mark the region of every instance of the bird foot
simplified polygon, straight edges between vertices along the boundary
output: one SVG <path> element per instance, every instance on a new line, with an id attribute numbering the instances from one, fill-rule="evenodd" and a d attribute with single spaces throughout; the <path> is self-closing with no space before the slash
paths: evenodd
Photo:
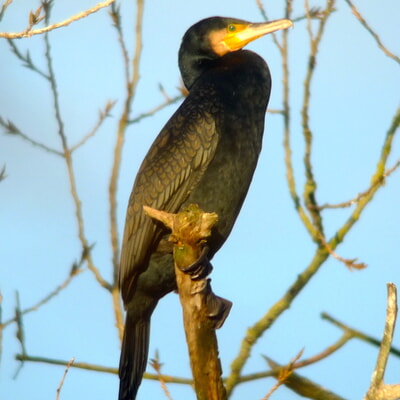
<path id="1" fill-rule="evenodd" d="M 207 312 L 207 317 L 214 321 L 214 325 L 215 329 L 219 329 L 223 324 L 229 314 L 230 310 L 232 306 L 232 302 L 229 301 L 214 294 L 211 287 L 211 279 L 207 279 L 198 282 L 195 289 L 192 294 L 204 293 L 205 297 Z"/>
<path id="2" fill-rule="evenodd" d="M 213 268 L 212 265 L 208 259 L 207 256 L 209 250 L 207 246 L 205 246 L 202 251 L 200 256 L 195 262 L 190 265 L 186 267 L 180 267 L 181 271 L 190 275 L 192 280 L 196 281 L 197 280 L 201 280 L 207 277 L 211 272 Z"/>
<path id="3" fill-rule="evenodd" d="M 210 280 L 207 280 L 206 290 L 207 290 L 206 300 L 208 313 L 209 318 L 214 321 L 215 325 L 215 329 L 221 328 L 225 321 L 228 316 L 232 306 L 232 302 L 228 300 L 218 296 L 213 293 L 210 284 Z"/>

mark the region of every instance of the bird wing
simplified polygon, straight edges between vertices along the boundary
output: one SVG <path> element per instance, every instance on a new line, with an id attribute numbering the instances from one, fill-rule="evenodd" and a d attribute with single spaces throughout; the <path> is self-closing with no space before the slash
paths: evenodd
<path id="1" fill-rule="evenodd" d="M 202 177 L 215 152 L 219 139 L 215 125 L 215 119 L 209 112 L 199 109 L 199 102 L 190 101 L 189 96 L 168 122 L 152 145 L 139 170 L 130 198 L 127 212 L 124 235 L 122 246 L 119 279 L 123 299 L 125 303 L 133 296 L 136 281 L 139 275 L 146 269 L 148 260 L 162 231 L 159 227 L 151 218 L 144 214 L 143 205 L 169 212 L 176 212 Z"/>

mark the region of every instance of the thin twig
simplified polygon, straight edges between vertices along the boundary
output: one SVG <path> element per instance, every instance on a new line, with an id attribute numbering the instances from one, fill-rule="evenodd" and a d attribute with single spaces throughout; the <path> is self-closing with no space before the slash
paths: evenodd
<path id="1" fill-rule="evenodd" d="M 71 153 L 86 143 L 88 139 L 89 139 L 94 136 L 104 121 L 110 114 L 111 109 L 113 108 L 116 103 L 116 101 L 107 101 L 106 106 L 105 104 L 104 110 L 100 110 L 98 120 L 95 125 L 90 132 L 83 137 L 80 141 L 70 148 Z"/>
<path id="2" fill-rule="evenodd" d="M 97 4 L 97 5 L 91 8 L 84 11 L 80 12 L 61 22 L 55 23 L 39 29 L 32 29 L 33 24 L 29 24 L 27 28 L 23 31 L 17 33 L 7 32 L 0 32 L 0 38 L 14 39 L 19 38 L 25 38 L 49 32 L 58 28 L 64 27 L 72 23 L 88 16 L 98 11 L 103 8 L 107 7 L 111 4 L 117 0 L 107 0 Z"/>
<path id="3" fill-rule="evenodd" d="M 113 3 L 110 10 L 109 14 L 112 20 L 113 24 L 117 31 L 118 36 L 118 40 L 120 45 L 123 58 L 126 84 L 128 87 L 130 80 L 130 65 L 129 56 L 126 44 L 123 33 L 120 9 L 120 4 Z"/>
<path id="4" fill-rule="evenodd" d="M 171 395 L 166 385 L 166 383 L 161 372 L 162 365 L 159 360 L 159 355 L 157 350 L 155 356 L 149 363 L 151 367 L 155 370 L 158 377 L 159 377 L 159 381 L 162 389 L 165 395 L 169 400 L 173 400 Z"/>
<path id="5" fill-rule="evenodd" d="M 17 339 L 21 346 L 22 355 L 26 355 L 25 338 L 23 323 L 22 315 L 19 296 L 19 292 L 17 290 L 16 293 L 16 299 L 15 318 L 17 329 L 16 335 Z M 23 364 L 22 362 L 19 367 L 17 369 L 14 375 L 14 378 L 16 378 L 22 368 Z"/>
<path id="6" fill-rule="evenodd" d="M 309 113 L 311 93 L 311 85 L 314 75 L 317 57 L 321 41 L 327 21 L 333 10 L 334 0 L 327 0 L 326 6 L 319 21 L 317 33 L 313 35 L 311 24 L 311 18 L 308 0 L 305 0 L 305 9 L 307 17 L 307 29 L 309 37 L 310 47 L 310 53 L 308 59 L 308 67 L 304 83 L 303 107 L 301 112 L 303 133 L 305 143 L 304 160 L 306 179 L 303 196 L 305 204 L 311 216 L 311 218 L 316 229 L 308 232 L 311 234 L 314 241 L 318 242 L 318 233 L 323 234 L 323 230 L 322 217 L 317 207 L 316 193 L 317 185 L 314 175 L 311 159 L 313 139 L 313 134 L 310 127 L 309 120 Z"/>
<path id="7" fill-rule="evenodd" d="M 4 4 L 2 6 L 0 12 L 0 21 L 1 21 L 4 15 L 7 8 L 12 2 L 12 0 L 6 0 Z"/>
<path id="8" fill-rule="evenodd" d="M 18 59 L 22 61 L 24 64 L 23 66 L 37 73 L 42 77 L 47 80 L 49 80 L 49 76 L 36 66 L 33 62 L 30 55 L 29 50 L 27 50 L 26 55 L 23 55 L 17 46 L 15 40 L 7 39 L 9 40 L 7 40 L 10 46 L 12 51 Z"/>
<path id="9" fill-rule="evenodd" d="M 330 246 L 326 241 L 321 232 L 319 237 L 322 243 L 325 247 L 331 256 L 332 256 L 337 260 L 343 263 L 348 268 L 351 270 L 354 269 L 360 270 L 365 268 L 368 266 L 364 263 L 357 263 L 357 258 L 351 259 L 346 259 L 338 255 Z"/>
<path id="10" fill-rule="evenodd" d="M 292 18 L 292 22 L 294 23 L 299 22 L 306 19 L 318 19 L 323 18 L 324 14 L 320 7 L 312 7 L 307 9 L 309 10 L 303 15 L 301 15 L 297 17 Z"/>
<path id="11" fill-rule="evenodd" d="M 296 361 L 300 358 L 303 353 L 304 349 L 303 349 L 285 366 L 281 368 L 279 372 L 276 376 L 278 377 L 277 381 L 275 384 L 269 391 L 261 400 L 268 400 L 271 396 L 288 378 L 293 372 L 294 368 L 293 367 Z"/>
<path id="12" fill-rule="evenodd" d="M 354 210 L 347 220 L 328 243 L 333 251 L 344 239 L 345 235 L 349 232 L 351 228 L 359 219 L 367 204 L 371 201 L 378 190 L 384 183 L 383 177 L 385 173 L 387 160 L 391 152 L 393 140 L 400 124 L 400 106 L 396 111 L 386 135 L 382 148 L 380 157 L 377 164 L 376 171 L 371 180 L 371 189 L 368 194 L 363 197 L 357 204 Z"/>
<path id="13" fill-rule="evenodd" d="M 90 251 L 89 252 L 91 246 L 88 243 L 84 230 L 84 223 L 81 200 L 80 199 L 77 188 L 75 174 L 73 165 L 72 154 L 68 146 L 64 123 L 61 114 L 61 110 L 59 102 L 59 93 L 58 93 L 55 73 L 53 67 L 53 62 L 51 52 L 51 48 L 48 31 L 44 34 L 45 50 L 45 56 L 47 63 L 48 74 L 53 100 L 56 121 L 58 126 L 58 135 L 62 144 L 63 154 L 66 164 L 70 187 L 70 192 L 74 203 L 76 219 L 78 227 L 78 237 L 81 243 L 83 253 L 87 253 L 86 261 L 89 269 L 94 275 L 98 283 L 104 288 L 111 291 L 111 286 L 101 275 L 99 271 L 94 265 Z M 45 21 L 48 23 L 50 17 L 51 7 L 51 3 L 48 3 L 48 7 L 46 7 Z"/>
<path id="14" fill-rule="evenodd" d="M 264 6 L 261 0 L 256 0 L 257 5 L 261 14 L 265 21 L 268 21 L 268 17 Z M 282 52 L 283 48 L 283 47 L 279 42 L 277 38 L 277 34 L 275 33 L 271 33 L 272 39 L 275 45 L 276 45 L 280 52 Z M 286 16 L 286 18 L 287 18 L 289 19 L 290 18 Z"/>
<path id="15" fill-rule="evenodd" d="M 128 121 L 128 124 L 134 124 L 139 122 L 144 119 L 152 116 L 159 111 L 166 107 L 179 101 L 183 99 L 184 95 L 178 95 L 174 97 L 166 99 L 164 102 L 150 110 L 146 112 L 140 114 L 136 117 L 131 120 Z"/>
<path id="16" fill-rule="evenodd" d="M 291 129 L 290 125 L 291 121 L 291 113 L 289 101 L 290 97 L 288 57 L 288 32 L 286 29 L 283 33 L 283 40 L 282 47 L 278 46 L 281 54 L 283 77 L 282 85 L 283 91 L 283 108 L 282 112 L 284 125 L 283 142 L 285 156 L 284 156 L 286 171 L 286 176 L 289 192 L 300 219 L 313 238 L 316 234 L 314 225 L 311 222 L 309 217 L 301 204 L 300 198 L 297 192 L 293 165 L 292 161 L 291 138 Z M 291 2 L 287 2 L 286 17 L 290 19 L 291 13 Z"/>
<path id="17" fill-rule="evenodd" d="M 68 277 L 59 285 L 41 300 L 32 306 L 19 311 L 19 315 L 23 316 L 32 312 L 36 311 L 55 297 L 71 283 L 72 279 L 83 271 L 82 269 L 74 269 L 73 267 L 74 272 L 72 274 L 72 270 Z M 12 323 L 17 322 L 17 314 L 15 317 L 7 320 L 2 324 L 4 328 Z"/>
<path id="18" fill-rule="evenodd" d="M 3 120 L 0 116 L 0 126 L 2 126 L 5 130 L 5 134 L 13 135 L 17 136 L 21 138 L 25 141 L 34 146 L 46 151 L 47 152 L 63 157 L 64 155 L 63 153 L 33 139 L 24 133 L 11 121 L 7 121 Z"/>
<path id="19" fill-rule="evenodd" d="M 127 82 L 126 83 L 127 90 L 126 97 L 122 113 L 119 119 L 111 174 L 109 182 L 109 203 L 110 233 L 110 238 L 112 250 L 113 276 L 113 285 L 114 289 L 112 290 L 115 316 L 120 338 L 122 340 L 123 331 L 122 312 L 120 304 L 118 288 L 118 279 L 119 257 L 120 253 L 117 217 L 117 198 L 118 180 L 121 166 L 122 152 L 126 131 L 131 111 L 131 108 L 139 78 L 139 70 L 142 51 L 142 29 L 144 5 L 144 0 L 137 0 L 137 7 L 135 33 L 136 35 L 135 52 L 132 61 L 132 77 L 128 72 L 128 68 L 126 71 Z M 126 60 L 126 50 L 123 44 L 122 49 L 123 56 Z M 121 46 L 124 42 L 121 35 L 120 40 Z M 118 32 L 122 35 L 122 30 Z"/>
<path id="20" fill-rule="evenodd" d="M 75 360 L 75 358 L 72 358 L 68 363 L 64 372 L 63 376 L 57 389 L 56 400 L 59 400 L 60 398 L 60 393 L 65 380 L 67 374 L 70 368 L 74 362 Z"/>
<path id="21" fill-rule="evenodd" d="M 14 357 L 19 361 L 26 362 L 31 362 L 48 364 L 52 365 L 67 366 L 69 361 L 49 358 L 44 357 L 32 356 L 25 354 L 18 354 Z M 86 370 L 107 373 L 118 375 L 118 368 L 112 367 L 106 367 L 89 363 L 83 362 L 75 362 L 71 367 L 72 368 L 82 369 Z M 188 378 L 176 377 L 168 375 L 162 375 L 163 380 L 167 383 L 173 383 L 189 385 L 193 385 L 193 380 Z M 157 374 L 153 374 L 145 373 L 144 376 L 147 379 L 157 381 L 159 380 L 159 376 Z"/>
<path id="22" fill-rule="evenodd" d="M 287 374 L 285 366 L 281 366 L 274 361 L 269 358 L 266 358 L 269 365 L 275 373 L 275 377 L 279 379 L 280 373 L 286 374 L 286 378 L 283 382 L 284 385 L 293 391 L 301 396 L 309 399 L 320 400 L 322 399 L 327 400 L 344 400 L 343 398 L 336 394 L 330 391 L 310 380 L 300 375 L 292 370 L 290 374 Z"/>
<path id="23" fill-rule="evenodd" d="M 48 364 L 53 365 L 67 366 L 70 361 L 48 358 L 40 356 L 31 356 L 27 354 L 18 354 L 14 357 L 19 361 L 26 362 L 31 362 Z M 118 374 L 118 368 L 106 367 L 100 366 L 93 364 L 82 362 L 74 362 L 71 366 L 71 368 L 83 369 L 93 371 L 108 373 L 114 374 Z"/>
<path id="24" fill-rule="evenodd" d="M 375 186 L 383 183 L 383 180 L 390 176 L 400 165 L 400 158 L 393 166 L 385 171 L 382 176 L 380 180 L 375 181 L 368 189 L 363 192 L 359 193 L 357 196 L 352 199 L 345 202 L 340 203 L 336 204 L 330 204 L 326 203 L 320 206 L 318 206 L 319 210 L 328 209 L 346 208 L 351 206 L 357 203 L 366 196 L 373 190 Z"/>
<path id="25" fill-rule="evenodd" d="M 0 292 L 0 361 L 2 358 L 2 351 L 3 345 L 2 347 L 3 339 L 3 333 L 4 325 L 2 321 L 2 307 L 3 297 L 1 291 Z"/>
<path id="26" fill-rule="evenodd" d="M 361 340 L 379 348 L 381 344 L 381 340 L 368 335 L 360 331 L 350 327 L 347 325 L 339 321 L 330 315 L 324 312 L 325 313 L 321 313 L 321 318 L 326 320 L 333 324 L 339 328 L 346 332 L 353 337 Z M 400 349 L 395 348 L 391 346 L 390 353 L 400 358 Z"/>
<path id="27" fill-rule="evenodd" d="M 320 361 L 325 358 L 331 355 L 345 345 L 348 341 L 354 337 L 349 331 L 345 331 L 341 337 L 333 344 L 321 352 L 313 356 L 298 362 L 294 363 L 293 369 L 298 369 L 315 363 Z"/>
<path id="28" fill-rule="evenodd" d="M 6 165 L 3 165 L 2 169 L 0 171 L 0 182 L 7 178 L 6 169 Z"/>
<path id="29" fill-rule="evenodd" d="M 362 16 L 351 0 L 345 0 L 346 2 L 350 7 L 352 11 L 355 16 L 369 33 L 370 33 L 375 40 L 379 48 L 383 51 L 385 55 L 391 58 L 398 63 L 400 63 L 400 57 L 394 54 L 387 49 L 383 44 L 379 36 L 370 26 Z"/>

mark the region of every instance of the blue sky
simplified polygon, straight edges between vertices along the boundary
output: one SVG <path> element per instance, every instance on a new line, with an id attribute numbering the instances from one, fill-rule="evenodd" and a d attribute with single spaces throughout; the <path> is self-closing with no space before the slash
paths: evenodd
<path id="1" fill-rule="evenodd" d="M 386 132 L 399 103 L 399 65 L 384 55 L 344 2 L 336 1 L 337 12 L 329 19 L 317 62 L 310 107 L 314 144 L 312 159 L 318 184 L 317 197 L 320 204 L 345 202 L 368 188 Z M 226 374 L 247 328 L 260 318 L 306 267 L 316 250 L 294 210 L 286 184 L 281 116 L 268 114 L 263 150 L 249 195 L 231 237 L 213 261 L 212 281 L 216 293 L 234 302 L 230 316 L 218 334 L 223 368 Z M 304 347 L 306 358 L 318 353 L 338 339 L 342 332 L 319 317 L 323 311 L 368 334 L 381 337 L 386 310 L 386 282 L 400 283 L 398 253 L 400 232 L 399 193 L 399 171 L 395 172 L 374 198 L 337 252 L 346 259 L 355 257 L 369 265 L 364 271 L 350 271 L 335 259 L 329 259 L 312 281 L 254 348 L 244 373 L 257 372 L 266 368 L 261 353 L 285 364 Z M 3 321 L 14 315 L 16 289 L 23 309 L 36 303 L 65 279 L 73 262 L 81 256 L 76 223 L 63 160 L 31 146 L 16 137 L 0 135 L 0 167 L 6 163 L 8 178 L 0 183 L 1 221 L 1 247 L 0 283 Z M 88 241 L 95 244 L 92 257 L 105 279 L 111 279 L 107 189 L 117 124 L 124 93 L 123 66 L 114 30 L 106 10 L 50 34 L 63 118 L 70 145 L 76 142 L 92 128 L 107 100 L 119 100 L 97 135 L 73 155 Z M 119 345 L 109 294 L 98 286 L 88 270 L 75 279 L 68 288 L 41 309 L 24 317 L 27 353 L 50 358 L 83 361 L 116 368 L 119 357 Z M 131 116 L 147 111 L 165 101 L 158 87 L 160 83 L 171 97 L 176 94 L 180 81 L 176 55 L 182 35 L 191 24 L 206 16 L 219 15 L 262 21 L 255 1 L 189 1 L 161 2 L 150 0 L 145 4 L 143 51 L 139 82 Z M 0 116 L 9 119 L 32 138 L 60 149 L 50 90 L 44 79 L 21 65 L 3 38 L 0 42 Z M 378 350 L 355 339 L 330 358 L 298 372 L 348 399 L 362 398 L 368 387 Z M 64 367 L 26 363 L 15 380 L 13 376 L 19 365 L 13 356 L 20 351 L 13 324 L 3 331 L 0 377 L 0 399 L 54 399 Z M 158 349 L 167 374 L 188 377 L 190 373 L 177 295 L 169 295 L 159 304 L 152 321 L 150 356 Z M 175 104 L 131 127 L 127 132 L 118 192 L 118 223 L 122 233 L 127 201 L 138 166 L 154 138 L 176 108 Z M 304 76 L 307 66 L 308 42 L 304 22 L 298 22 L 290 32 L 290 52 L 293 162 L 298 192 L 302 195 L 304 181 L 303 158 L 304 147 L 300 115 Z M 117 398 L 117 376 L 71 369 L 61 392 L 61 399 Z M 399 55 L 399 3 L 394 0 L 357 3 L 361 12 L 391 51 Z M 279 55 L 270 38 L 264 37 L 248 47 L 267 59 L 273 79 L 270 109 L 281 108 L 281 68 Z M 24 30 L 29 11 L 37 6 L 36 1 L 12 4 L 0 24 L 0 31 Z M 231 399 L 261 399 L 274 383 L 270 379 L 239 386 Z M 59 21 L 97 2 L 87 0 L 78 2 L 55 2 L 52 21 Z M 29 50 L 34 63 L 45 69 L 43 37 L 16 41 L 21 50 Z M 328 238 L 343 224 L 352 209 L 324 211 L 324 223 Z M 133 47 L 134 2 L 124 2 L 122 15 L 130 55 Z M 164 398 L 158 383 L 144 381 L 137 400 Z M 386 382 L 399 383 L 400 360 L 390 359 Z M 284 17 L 282 1 L 264 3 L 270 19 Z M 193 398 L 190 388 L 170 384 L 171 394 L 175 400 Z M 390 168 L 400 157 L 400 142 L 396 137 L 388 164 Z M 299 398 L 283 387 L 272 398 L 279 399 Z M 295 2 L 295 16 L 303 14 L 303 2 Z M 393 344 L 400 348 L 398 331 Z"/>

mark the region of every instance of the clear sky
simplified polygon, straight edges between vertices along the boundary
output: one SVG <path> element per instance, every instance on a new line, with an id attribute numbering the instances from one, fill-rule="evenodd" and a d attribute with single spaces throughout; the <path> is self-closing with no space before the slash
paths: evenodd
<path id="1" fill-rule="evenodd" d="M 310 107 L 314 144 L 312 159 L 318 184 L 317 199 L 321 204 L 346 202 L 368 188 L 388 128 L 399 103 L 400 84 L 399 65 L 381 52 L 370 34 L 358 23 L 345 1 L 336 1 L 337 10 L 329 19 L 317 62 Z M 399 244 L 400 233 L 399 172 L 394 172 L 337 251 L 342 257 L 359 259 L 369 265 L 364 271 L 350 271 L 341 263 L 331 258 L 254 348 L 244 373 L 266 370 L 262 353 L 284 365 L 304 347 L 307 358 L 325 349 L 341 336 L 341 331 L 319 317 L 324 311 L 357 329 L 380 339 L 385 319 L 387 281 L 400 285 Z M 216 293 L 234 302 L 230 316 L 218 334 L 223 368 L 227 374 L 247 327 L 255 323 L 272 304 L 278 300 L 310 261 L 316 249 L 296 214 L 288 192 L 285 173 L 281 116 L 268 114 L 262 153 L 249 195 L 231 237 L 213 261 L 212 281 Z M 5 163 L 8 177 L 0 183 L 0 283 L 3 321 L 13 316 L 18 290 L 22 309 L 37 303 L 65 279 L 73 262 L 80 257 L 80 244 L 76 235 L 77 227 L 63 159 L 31 146 L 17 137 L 4 135 L 0 126 L 0 169 Z M 111 254 L 108 228 L 108 185 L 116 128 L 124 93 L 123 65 L 115 33 L 106 9 L 96 14 L 50 34 L 61 107 L 69 143 L 77 143 L 94 125 L 107 100 L 118 100 L 111 114 L 94 138 L 73 154 L 88 243 L 95 243 L 93 257 L 105 279 L 111 279 Z M 119 343 L 109 294 L 98 286 L 90 272 L 85 271 L 47 305 L 23 318 L 28 354 L 63 360 L 72 359 L 113 367 L 119 364 Z M 161 2 L 150 0 L 145 3 L 143 50 L 139 83 L 133 106 L 132 118 L 164 102 L 159 83 L 171 97 L 177 94 L 180 80 L 176 56 L 183 33 L 194 22 L 212 15 L 231 16 L 257 22 L 263 20 L 254 0 L 185 1 Z M 0 38 L 0 117 L 15 123 L 27 136 L 60 150 L 49 85 L 39 75 L 21 66 L 5 40 Z M 378 350 L 355 339 L 330 358 L 298 372 L 349 400 L 362 398 L 368 388 Z M 20 364 L 13 357 L 21 351 L 15 336 L 16 328 L 14 324 L 3 330 L 0 372 L 0 399 L 54 400 L 64 367 L 25 363 L 16 379 L 12 379 Z M 177 295 L 169 295 L 159 304 L 152 321 L 150 358 L 158 348 L 165 373 L 189 378 L 190 374 Z M 118 221 L 121 234 L 127 202 L 136 172 L 151 142 L 176 108 L 175 104 L 133 126 L 127 132 L 118 192 Z M 309 44 L 303 20 L 290 31 L 290 53 L 293 161 L 298 191 L 302 195 L 304 143 L 301 128 L 300 110 Z M 70 369 L 60 399 L 115 399 L 118 391 L 118 376 Z M 400 56 L 400 3 L 394 0 L 356 3 L 361 12 L 391 51 Z M 270 109 L 281 109 L 281 63 L 271 38 L 265 37 L 248 47 L 267 59 L 273 79 Z M 0 23 L 0 31 L 19 31 L 25 29 L 29 11 L 37 7 L 37 1 L 14 2 Z M 274 383 L 271 379 L 240 386 L 231 399 L 261 399 Z M 64 2 L 55 0 L 53 23 L 96 4 L 94 0 Z M 35 64 L 45 70 L 43 36 L 15 42 L 24 53 L 28 49 Z M 353 208 L 323 211 L 325 228 L 328 239 L 343 224 Z M 134 42 L 134 0 L 121 6 L 127 44 L 131 55 Z M 158 382 L 143 382 L 137 400 L 164 398 Z M 387 368 L 387 383 L 400 383 L 400 360 L 392 358 Z M 269 18 L 283 18 L 283 1 L 264 2 Z M 190 388 L 170 384 L 174 400 L 194 398 Z M 396 137 L 387 167 L 391 167 L 400 157 L 400 141 Z M 272 398 L 289 400 L 300 398 L 283 387 Z M 294 17 L 304 14 L 302 1 L 295 3 Z M 393 345 L 400 347 L 399 326 Z M 312 6 L 325 4 L 309 1 Z"/>

